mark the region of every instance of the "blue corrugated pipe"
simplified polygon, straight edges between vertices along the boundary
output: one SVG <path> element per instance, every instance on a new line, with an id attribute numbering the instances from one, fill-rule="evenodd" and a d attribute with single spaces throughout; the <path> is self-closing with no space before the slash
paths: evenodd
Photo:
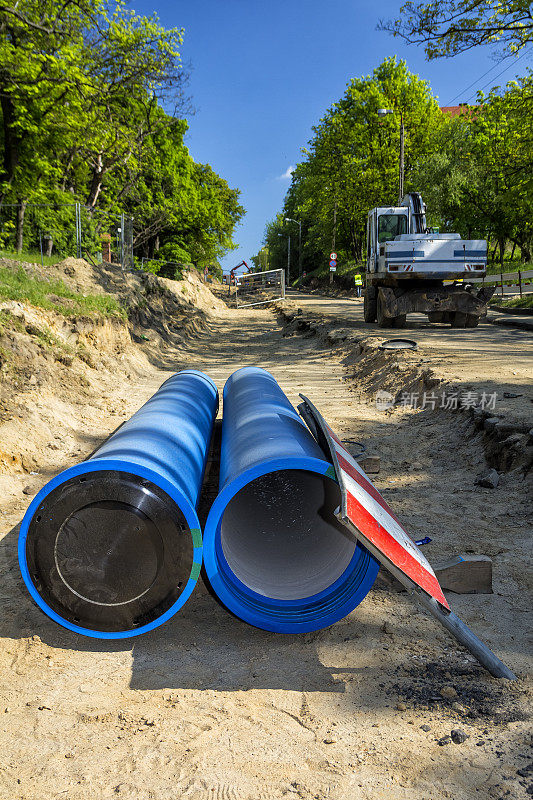
<path id="1" fill-rule="evenodd" d="M 290 633 L 318 630 L 340 620 L 356 607 L 370 590 L 378 571 L 379 564 L 336 520 L 334 512 L 340 503 L 340 493 L 332 466 L 272 376 L 260 368 L 242 368 L 229 377 L 224 389 L 222 443 L 220 473 L 220 492 L 211 509 L 204 532 L 204 561 L 207 577 L 215 593 L 229 610 L 247 622 L 267 630 Z"/>
<path id="2" fill-rule="evenodd" d="M 199 575 L 202 559 L 202 536 L 196 511 L 214 422 L 218 406 L 218 392 L 214 382 L 201 372 L 187 370 L 170 377 L 144 406 L 116 431 L 87 461 L 69 468 L 50 481 L 35 498 L 24 517 L 19 538 L 19 561 L 24 581 L 35 602 L 51 618 L 71 631 L 102 639 L 120 639 L 144 633 L 165 622 L 182 607 L 191 594 Z"/>

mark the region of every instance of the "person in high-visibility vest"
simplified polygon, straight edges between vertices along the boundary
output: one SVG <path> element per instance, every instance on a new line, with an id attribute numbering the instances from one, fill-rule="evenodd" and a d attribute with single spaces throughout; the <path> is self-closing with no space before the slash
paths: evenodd
<path id="1" fill-rule="evenodd" d="M 362 288 L 363 285 L 362 276 L 360 273 L 357 273 L 354 278 L 355 282 L 356 296 L 359 297 L 361 296 Z"/>

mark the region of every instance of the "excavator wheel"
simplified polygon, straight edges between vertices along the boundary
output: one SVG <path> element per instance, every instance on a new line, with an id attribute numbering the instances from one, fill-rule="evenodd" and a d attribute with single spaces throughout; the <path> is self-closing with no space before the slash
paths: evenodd
<path id="1" fill-rule="evenodd" d="M 451 319 L 451 328 L 458 328 L 471 327 L 467 323 L 468 317 L 469 315 L 464 312 L 455 311 Z"/>
<path id="2" fill-rule="evenodd" d="M 405 315 L 400 315 L 393 318 L 393 327 L 398 328 L 405 328 L 406 326 L 406 315 L 404 314 Z"/>
<path id="3" fill-rule="evenodd" d="M 364 321 L 370 323 L 375 322 L 377 315 L 377 287 L 369 285 L 365 289 L 363 299 L 364 300 L 363 307 Z"/>
<path id="4" fill-rule="evenodd" d="M 393 327 L 395 318 L 393 317 L 389 317 L 385 315 L 385 304 L 381 295 L 382 294 L 378 294 L 377 301 L 377 321 L 378 327 L 383 328 L 389 328 Z"/>

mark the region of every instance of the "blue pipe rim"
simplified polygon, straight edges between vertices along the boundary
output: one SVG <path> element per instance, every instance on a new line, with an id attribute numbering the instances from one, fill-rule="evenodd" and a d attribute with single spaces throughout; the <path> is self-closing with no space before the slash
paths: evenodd
<path id="1" fill-rule="evenodd" d="M 18 559 L 23 580 L 32 598 L 48 617 L 63 627 L 75 632 L 92 638 L 109 640 L 130 638 L 151 631 L 167 621 L 182 607 L 192 594 L 198 579 L 202 562 L 202 542 L 201 527 L 196 511 L 186 497 L 168 481 L 149 469 L 121 459 L 100 459 L 96 458 L 70 467 L 57 475 L 40 490 L 26 511 L 21 526 L 18 543 Z M 103 632 L 85 628 L 71 623 L 56 612 L 43 600 L 33 583 L 28 568 L 26 554 L 26 542 L 30 524 L 40 504 L 49 493 L 69 479 L 81 475 L 105 470 L 123 471 L 150 481 L 165 491 L 181 510 L 189 527 L 193 545 L 193 560 L 188 581 L 175 603 L 163 614 L 151 622 L 136 629 L 116 632 Z"/>
<path id="2" fill-rule="evenodd" d="M 380 566 L 379 562 L 358 542 L 349 565 L 330 587 L 315 595 L 297 600 L 276 600 L 257 593 L 245 586 L 232 572 L 222 552 L 219 533 L 223 515 L 229 503 L 241 489 L 256 479 L 272 472 L 288 470 L 302 470 L 328 477 L 337 483 L 332 465 L 313 457 L 304 456 L 273 459 L 251 467 L 240 474 L 220 491 L 210 510 L 204 529 L 204 564 L 207 576 L 213 590 L 224 605 L 241 619 L 257 627 L 274 632 L 289 633 L 304 633 L 327 627 L 343 618 L 352 611 L 368 593 L 374 582 Z M 330 611 L 307 622 L 287 621 L 277 621 L 274 608 L 288 608 L 314 604 L 334 595 L 336 590 L 341 587 L 360 562 L 362 555 L 369 561 L 366 571 L 356 589 Z M 250 604 L 240 602 L 227 587 L 228 577 L 224 576 L 225 566 L 231 575 L 230 582 L 245 598 L 249 598 Z M 252 605 L 254 601 L 273 608 L 272 615 L 254 612 Z"/>

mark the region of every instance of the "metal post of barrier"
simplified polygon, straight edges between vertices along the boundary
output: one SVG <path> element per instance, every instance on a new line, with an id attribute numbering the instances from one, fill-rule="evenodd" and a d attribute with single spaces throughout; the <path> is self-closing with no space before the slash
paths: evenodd
<path id="1" fill-rule="evenodd" d="M 76 238 L 76 257 L 81 259 L 81 207 L 78 201 L 75 205 L 75 216 Z"/>
<path id="2" fill-rule="evenodd" d="M 518 272 L 519 288 L 520 298 L 522 298 L 522 287 L 521 276 L 521 272 L 519 268 Z"/>
<path id="3" fill-rule="evenodd" d="M 124 213 L 121 213 L 120 222 L 121 227 L 120 228 L 120 256 L 121 268 L 123 272 L 125 267 L 124 260 L 124 233 L 125 217 Z"/>
<path id="4" fill-rule="evenodd" d="M 500 273 L 501 281 L 501 294 L 502 298 L 504 297 L 504 293 L 503 276 L 503 272 Z"/>

